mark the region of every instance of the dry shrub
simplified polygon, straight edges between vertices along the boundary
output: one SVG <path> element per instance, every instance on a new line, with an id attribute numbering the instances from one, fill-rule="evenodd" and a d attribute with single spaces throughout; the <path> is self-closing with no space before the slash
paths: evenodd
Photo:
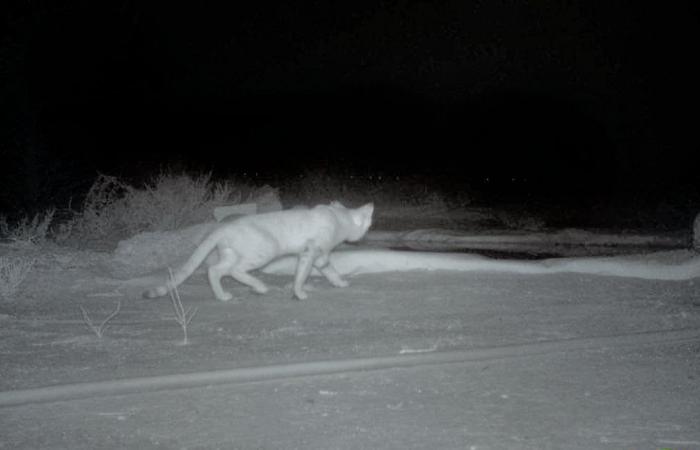
<path id="1" fill-rule="evenodd" d="M 57 233 L 67 242 L 106 241 L 112 242 L 146 231 L 163 231 L 176 229 L 211 219 L 213 209 L 223 205 L 239 203 L 245 191 L 250 191 L 249 187 L 240 184 L 211 182 L 211 174 L 195 176 L 184 174 L 162 173 L 139 188 L 125 183 L 115 177 L 104 175 L 99 176 L 86 196 L 82 210 Z"/>
<path id="2" fill-rule="evenodd" d="M 38 246 L 42 246 L 47 243 L 47 239 L 56 209 L 51 208 L 43 213 L 36 213 L 32 219 L 25 217 L 10 225 L 5 217 L 0 217 L 0 236 L 3 242 L 0 250 L 3 254 L 0 258 L 0 298 L 7 299 L 13 298 L 20 286 L 35 265 L 36 261 L 35 255 L 40 251 Z M 20 256 L 9 256 L 14 253 Z"/>
<path id="3" fill-rule="evenodd" d="M 161 174 L 142 189 L 129 188 L 125 200 L 128 214 L 125 218 L 125 225 L 129 236 L 141 231 L 154 231 L 173 230 L 212 218 L 212 210 L 217 207 L 232 203 L 239 203 L 241 199 L 241 192 L 229 184 L 210 182 L 210 174 L 193 177 L 183 174 L 174 175 L 168 174 Z"/>
<path id="4" fill-rule="evenodd" d="M 84 201 L 82 210 L 76 213 L 72 219 L 63 224 L 60 234 L 60 240 L 69 242 L 100 239 L 124 232 L 124 225 L 121 218 L 126 212 L 126 206 L 124 199 L 131 187 L 114 177 L 100 174 L 91 187 Z"/>
<path id="5" fill-rule="evenodd" d="M 3 239 L 8 241 L 13 244 L 26 245 L 40 245 L 46 242 L 50 227 L 56 210 L 52 208 L 42 213 L 36 213 L 32 219 L 25 217 L 11 226 L 4 217 L 0 217 L 0 235 Z"/>

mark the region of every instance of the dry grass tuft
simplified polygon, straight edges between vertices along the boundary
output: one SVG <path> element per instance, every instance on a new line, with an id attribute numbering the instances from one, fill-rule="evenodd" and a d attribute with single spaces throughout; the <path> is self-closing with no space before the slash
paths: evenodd
<path id="1" fill-rule="evenodd" d="M 7 299 L 13 298 L 22 283 L 26 278 L 34 266 L 36 259 L 24 257 L 14 257 L 0 256 L 0 298 Z"/>

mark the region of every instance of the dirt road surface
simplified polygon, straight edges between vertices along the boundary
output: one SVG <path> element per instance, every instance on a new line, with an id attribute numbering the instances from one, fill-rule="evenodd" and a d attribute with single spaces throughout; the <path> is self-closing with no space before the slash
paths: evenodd
<path id="1" fill-rule="evenodd" d="M 36 280 L 23 288 L 21 299 L 0 307 L 0 400 L 15 399 L 0 407 L 0 448 L 15 449 L 159 449 L 595 449 L 700 449 L 700 284 L 696 281 L 660 281 L 565 273 L 536 275 L 478 272 L 393 272 L 355 276 L 347 289 L 336 289 L 315 278 L 309 300 L 292 301 L 289 276 L 261 275 L 272 291 L 261 297 L 229 280 L 227 284 L 240 303 L 221 303 L 214 299 L 203 275 L 196 275 L 179 289 L 183 303 L 199 309 L 190 326 L 190 343 L 184 347 L 169 299 L 142 300 L 139 287 L 126 287 L 99 270 L 99 264 L 75 264 L 72 268 L 39 266 Z M 203 374 L 261 368 L 282 368 L 279 376 L 241 379 L 214 383 Z M 80 305 L 96 320 L 106 317 L 119 301 L 122 308 L 100 340 L 82 323 Z M 190 375 L 194 381 L 181 385 L 158 384 L 158 380 Z M 287 367 L 314 367 L 317 362 L 330 370 L 296 374 Z M 387 362 L 365 369 L 342 365 L 363 360 Z M 100 388 L 122 380 L 132 387 L 119 392 Z M 31 396 L 46 386 L 59 397 Z M 415 364 L 392 363 L 393 358 L 414 358 Z M 438 355 L 458 355 L 443 360 Z M 139 383 L 152 380 L 154 387 Z"/>

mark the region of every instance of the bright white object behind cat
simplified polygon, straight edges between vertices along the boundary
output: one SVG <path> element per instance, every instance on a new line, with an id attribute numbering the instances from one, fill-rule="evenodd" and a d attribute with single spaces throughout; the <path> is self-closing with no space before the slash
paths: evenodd
<path id="1" fill-rule="evenodd" d="M 204 239 L 191 256 L 167 283 L 144 292 L 144 297 L 151 298 L 165 295 L 187 279 L 215 248 L 218 253 L 218 261 L 208 268 L 209 283 L 216 297 L 222 301 L 232 300 L 232 295 L 221 287 L 221 278 L 228 275 L 240 282 L 249 286 L 256 292 L 262 294 L 268 291 L 267 285 L 247 272 L 262 267 L 278 257 L 291 254 L 299 254 L 294 283 L 294 295 L 299 299 L 308 298 L 303 286 L 313 267 L 317 268 L 334 287 L 347 287 L 347 283 L 330 263 L 329 254 L 339 243 L 357 241 L 363 237 L 371 225 L 374 206 L 370 203 L 355 209 L 346 208 L 338 202 L 333 202 L 329 205 L 319 205 L 311 209 L 282 211 L 246 216 L 221 226 Z"/>

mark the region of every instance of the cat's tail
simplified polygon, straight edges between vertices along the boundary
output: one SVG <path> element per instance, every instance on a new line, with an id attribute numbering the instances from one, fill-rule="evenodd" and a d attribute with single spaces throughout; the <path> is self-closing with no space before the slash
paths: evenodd
<path id="1" fill-rule="evenodd" d="M 143 293 L 143 298 L 154 298 L 164 296 L 181 284 L 199 267 L 216 246 L 220 238 L 216 232 L 213 232 L 200 243 L 193 253 L 183 265 L 169 277 L 165 284 L 149 289 Z"/>

